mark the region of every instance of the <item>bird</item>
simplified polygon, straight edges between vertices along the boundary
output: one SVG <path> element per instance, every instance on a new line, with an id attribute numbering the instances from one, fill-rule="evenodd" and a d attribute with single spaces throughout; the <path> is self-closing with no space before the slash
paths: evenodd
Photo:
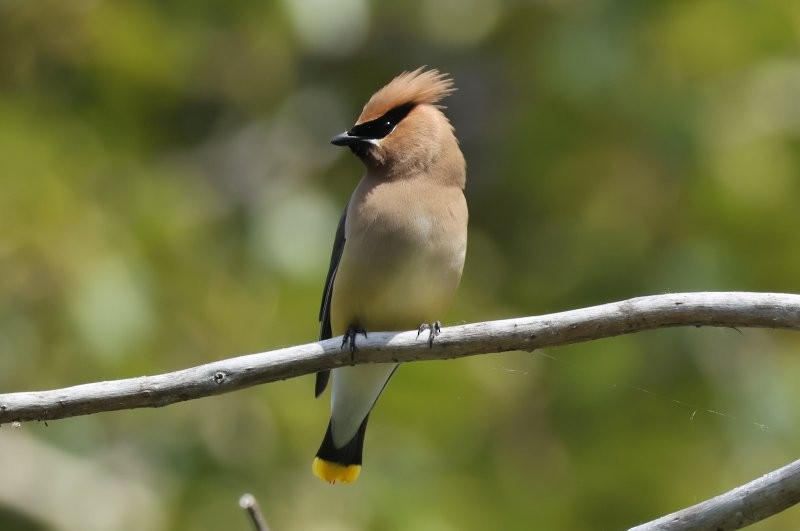
<path id="1" fill-rule="evenodd" d="M 466 254 L 468 212 L 465 194 L 466 164 L 453 128 L 439 102 L 456 91 L 452 77 L 435 69 L 423 67 L 401 73 L 370 97 L 353 127 L 331 138 L 332 145 L 348 147 L 367 170 L 352 193 L 338 224 L 319 314 L 321 340 L 343 335 L 342 347 L 355 353 L 357 336 L 374 331 L 418 330 L 418 336 L 427 330 L 430 346 L 440 331 L 440 319 L 450 305 L 461 279 Z M 395 363 L 341 366 L 332 370 L 331 416 L 327 429 L 311 468 L 316 476 L 330 483 L 353 483 L 360 475 L 366 426 L 371 410 L 399 365 Z M 331 370 L 316 373 L 315 397 L 319 397 L 328 385 Z"/>

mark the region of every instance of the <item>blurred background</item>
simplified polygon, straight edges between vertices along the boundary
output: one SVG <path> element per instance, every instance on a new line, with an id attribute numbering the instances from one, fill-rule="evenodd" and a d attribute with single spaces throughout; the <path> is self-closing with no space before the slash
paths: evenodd
<path id="1" fill-rule="evenodd" d="M 169 371 L 210 361 L 316 340 L 318 307 L 336 222 L 363 169 L 349 152 L 329 145 L 330 136 L 351 126 L 370 94 L 401 71 L 427 64 L 452 74 L 460 90 L 446 102 L 469 165 L 470 246 L 461 290 L 444 324 L 541 314 L 648 294 L 700 290 L 800 291 L 800 4 L 794 0 L 603 1 L 417 0 L 405 3 L 362 0 L 206 1 L 0 0 L 0 392 L 35 390 Z M 328 421 L 328 397 L 314 401 L 312 375 L 157 410 L 126 411 L 0 429 L 0 530 L 249 530 L 237 500 L 247 490 L 257 497 L 273 530 L 617 529 L 660 516 L 734 487 L 800 457 L 800 335 L 787 332 L 692 328 L 651 332 L 551 350 L 404 365 L 372 413 L 361 479 L 355 485 L 331 487 L 314 478 L 309 468 Z M 755 527 L 762 530 L 800 528 L 800 509 L 796 508 Z"/>

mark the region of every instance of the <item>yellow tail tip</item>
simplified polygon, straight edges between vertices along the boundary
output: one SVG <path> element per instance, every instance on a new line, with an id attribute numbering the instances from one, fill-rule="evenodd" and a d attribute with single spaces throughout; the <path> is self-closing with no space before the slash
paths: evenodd
<path id="1" fill-rule="evenodd" d="M 361 465 L 356 464 L 348 465 L 344 465 L 324 460 L 318 457 L 313 460 L 312 469 L 315 475 L 324 481 L 333 484 L 337 482 L 347 483 L 351 483 L 357 480 L 361 470 Z"/>

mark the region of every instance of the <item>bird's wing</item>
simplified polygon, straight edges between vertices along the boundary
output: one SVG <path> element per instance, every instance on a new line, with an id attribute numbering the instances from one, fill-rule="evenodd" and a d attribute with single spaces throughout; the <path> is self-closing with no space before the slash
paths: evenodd
<path id="1" fill-rule="evenodd" d="M 347 205 L 346 205 L 337 227 L 329 268 L 323 293 L 319 315 L 320 327 L 319 339 L 323 340 L 331 338 L 332 334 L 330 318 L 330 311 L 334 280 L 343 251 L 345 243 L 345 223 L 347 211 Z M 328 383 L 330 375 L 330 370 L 321 371 L 316 374 L 315 395 L 317 397 L 324 391 Z"/>

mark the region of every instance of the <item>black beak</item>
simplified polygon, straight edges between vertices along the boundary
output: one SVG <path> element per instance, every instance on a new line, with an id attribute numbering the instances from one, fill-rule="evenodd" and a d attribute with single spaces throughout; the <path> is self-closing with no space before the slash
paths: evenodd
<path id="1" fill-rule="evenodd" d="M 346 131 L 335 136 L 331 140 L 331 144 L 338 146 L 350 146 L 364 139 L 357 136 L 351 136 L 348 131 Z"/>

